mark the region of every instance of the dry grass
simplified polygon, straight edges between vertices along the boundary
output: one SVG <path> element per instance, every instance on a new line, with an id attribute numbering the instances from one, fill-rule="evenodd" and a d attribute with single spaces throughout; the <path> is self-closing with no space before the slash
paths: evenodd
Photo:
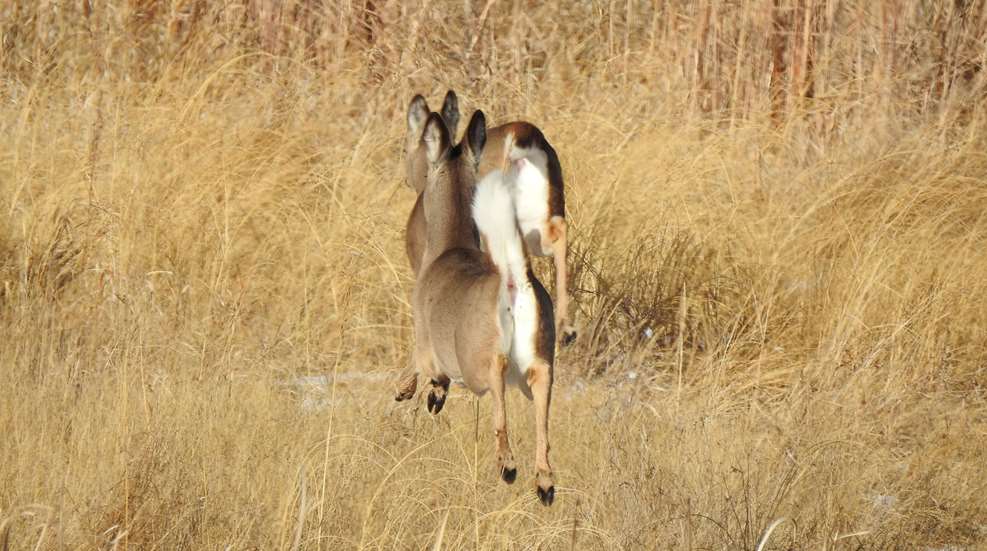
<path id="1" fill-rule="evenodd" d="M 798 549 L 987 549 L 987 316 L 987 158 L 985 2 L 697 2 L 473 3 L 172 1 L 14 2 L 0 6 L 0 547 L 8 534 L 10 549 L 318 549 L 525 548 Z M 482 107 L 495 122 L 522 116 L 540 125 L 560 152 L 566 177 L 579 341 L 560 355 L 552 422 L 553 458 L 560 494 L 550 510 L 539 506 L 530 483 L 533 432 L 530 406 L 515 392 L 509 398 L 510 423 L 521 466 L 519 483 L 506 487 L 495 477 L 488 400 L 481 400 L 478 433 L 471 396 L 457 389 L 437 419 L 415 404 L 394 404 L 389 379 L 409 360 L 411 278 L 401 235 L 414 197 L 403 183 L 404 105 L 417 90 L 437 101 L 448 86 L 460 92 L 466 111 Z M 335 384 L 305 386 L 292 380 L 320 374 Z"/>

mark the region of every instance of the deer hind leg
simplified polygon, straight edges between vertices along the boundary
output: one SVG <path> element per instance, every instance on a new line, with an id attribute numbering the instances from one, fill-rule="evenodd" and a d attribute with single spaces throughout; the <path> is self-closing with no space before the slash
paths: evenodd
<path id="1" fill-rule="evenodd" d="M 567 268 L 567 227 L 565 219 L 560 216 L 553 216 L 548 223 L 548 230 L 549 246 L 543 245 L 543 250 L 551 250 L 555 265 L 556 281 L 556 304 L 555 309 L 556 335 L 563 346 L 571 344 L 577 336 L 577 330 L 571 322 L 568 315 L 568 294 L 567 283 L 568 279 Z"/>
<path id="2" fill-rule="evenodd" d="M 536 429 L 536 454 L 535 458 L 536 476 L 536 492 L 542 504 L 548 506 L 553 503 L 555 494 L 553 473 L 548 456 L 549 451 L 548 422 L 553 376 L 551 366 L 543 360 L 536 360 L 527 372 L 528 383 L 534 398 Z"/>
<path id="3" fill-rule="evenodd" d="M 493 401 L 493 420 L 496 442 L 496 451 L 497 469 L 502 479 L 509 484 L 514 482 L 517 472 L 515 463 L 508 439 L 505 397 L 505 379 L 507 367 L 507 360 L 505 356 L 497 353 L 490 365 L 489 383 Z"/>

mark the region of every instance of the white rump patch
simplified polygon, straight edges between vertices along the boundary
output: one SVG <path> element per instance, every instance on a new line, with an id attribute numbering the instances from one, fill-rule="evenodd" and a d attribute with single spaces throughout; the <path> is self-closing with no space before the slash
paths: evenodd
<path id="1" fill-rule="evenodd" d="M 472 214 L 478 230 L 483 237 L 487 251 L 505 279 L 504 283 L 509 289 L 527 283 L 527 263 L 518 225 L 515 208 L 515 202 L 503 173 L 499 170 L 495 170 L 482 179 L 477 185 L 473 199 Z"/>

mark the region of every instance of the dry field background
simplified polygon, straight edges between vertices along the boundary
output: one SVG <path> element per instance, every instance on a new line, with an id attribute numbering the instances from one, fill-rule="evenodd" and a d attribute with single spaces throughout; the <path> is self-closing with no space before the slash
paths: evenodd
<path id="1" fill-rule="evenodd" d="M 987 549 L 987 117 L 987 8 L 984 1 L 533 2 L 517 0 L 405 3 L 389 0 L 60 1 L 7 0 L 0 9 L 0 548 L 21 549 L 521 549 Z M 403 227 L 414 198 L 403 177 L 404 108 L 414 92 L 427 93 L 435 108 L 449 86 L 460 92 L 465 115 L 481 107 L 495 123 L 523 117 L 541 126 L 559 151 L 566 175 L 574 296 L 580 339 L 559 355 L 551 437 L 559 493 L 553 508 L 542 508 L 533 494 L 533 410 L 516 391 L 509 396 L 509 419 L 520 469 L 518 483 L 507 487 L 495 476 L 488 399 L 477 402 L 460 388 L 437 419 L 426 414 L 421 400 L 395 405 L 390 379 L 409 360 L 411 277 L 403 249 Z"/>

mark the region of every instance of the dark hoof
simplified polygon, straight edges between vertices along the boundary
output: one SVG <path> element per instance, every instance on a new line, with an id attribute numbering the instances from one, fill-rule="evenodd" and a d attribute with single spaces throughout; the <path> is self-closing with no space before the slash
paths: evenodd
<path id="1" fill-rule="evenodd" d="M 403 392 L 396 394 L 394 399 L 398 402 L 407 400 L 413 397 L 414 396 L 414 392 L 409 393 Z"/>
<path id="2" fill-rule="evenodd" d="M 577 332 L 573 327 L 568 329 L 562 329 L 561 334 L 560 342 L 562 346 L 568 346 L 576 340 L 577 336 Z"/>
<path id="3" fill-rule="evenodd" d="M 501 474 L 501 478 L 508 484 L 513 484 L 516 479 L 517 473 L 517 468 L 510 468 L 508 469 L 502 469 Z"/>
<path id="4" fill-rule="evenodd" d="M 553 504 L 554 498 L 555 493 L 554 486 L 550 486 L 546 491 L 540 487 L 536 488 L 539 499 L 544 506 L 549 506 Z"/>
<path id="5" fill-rule="evenodd" d="M 436 415 L 441 411 L 444 405 L 445 400 L 445 396 L 437 397 L 434 392 L 429 392 L 427 402 L 427 407 L 429 412 Z"/>

